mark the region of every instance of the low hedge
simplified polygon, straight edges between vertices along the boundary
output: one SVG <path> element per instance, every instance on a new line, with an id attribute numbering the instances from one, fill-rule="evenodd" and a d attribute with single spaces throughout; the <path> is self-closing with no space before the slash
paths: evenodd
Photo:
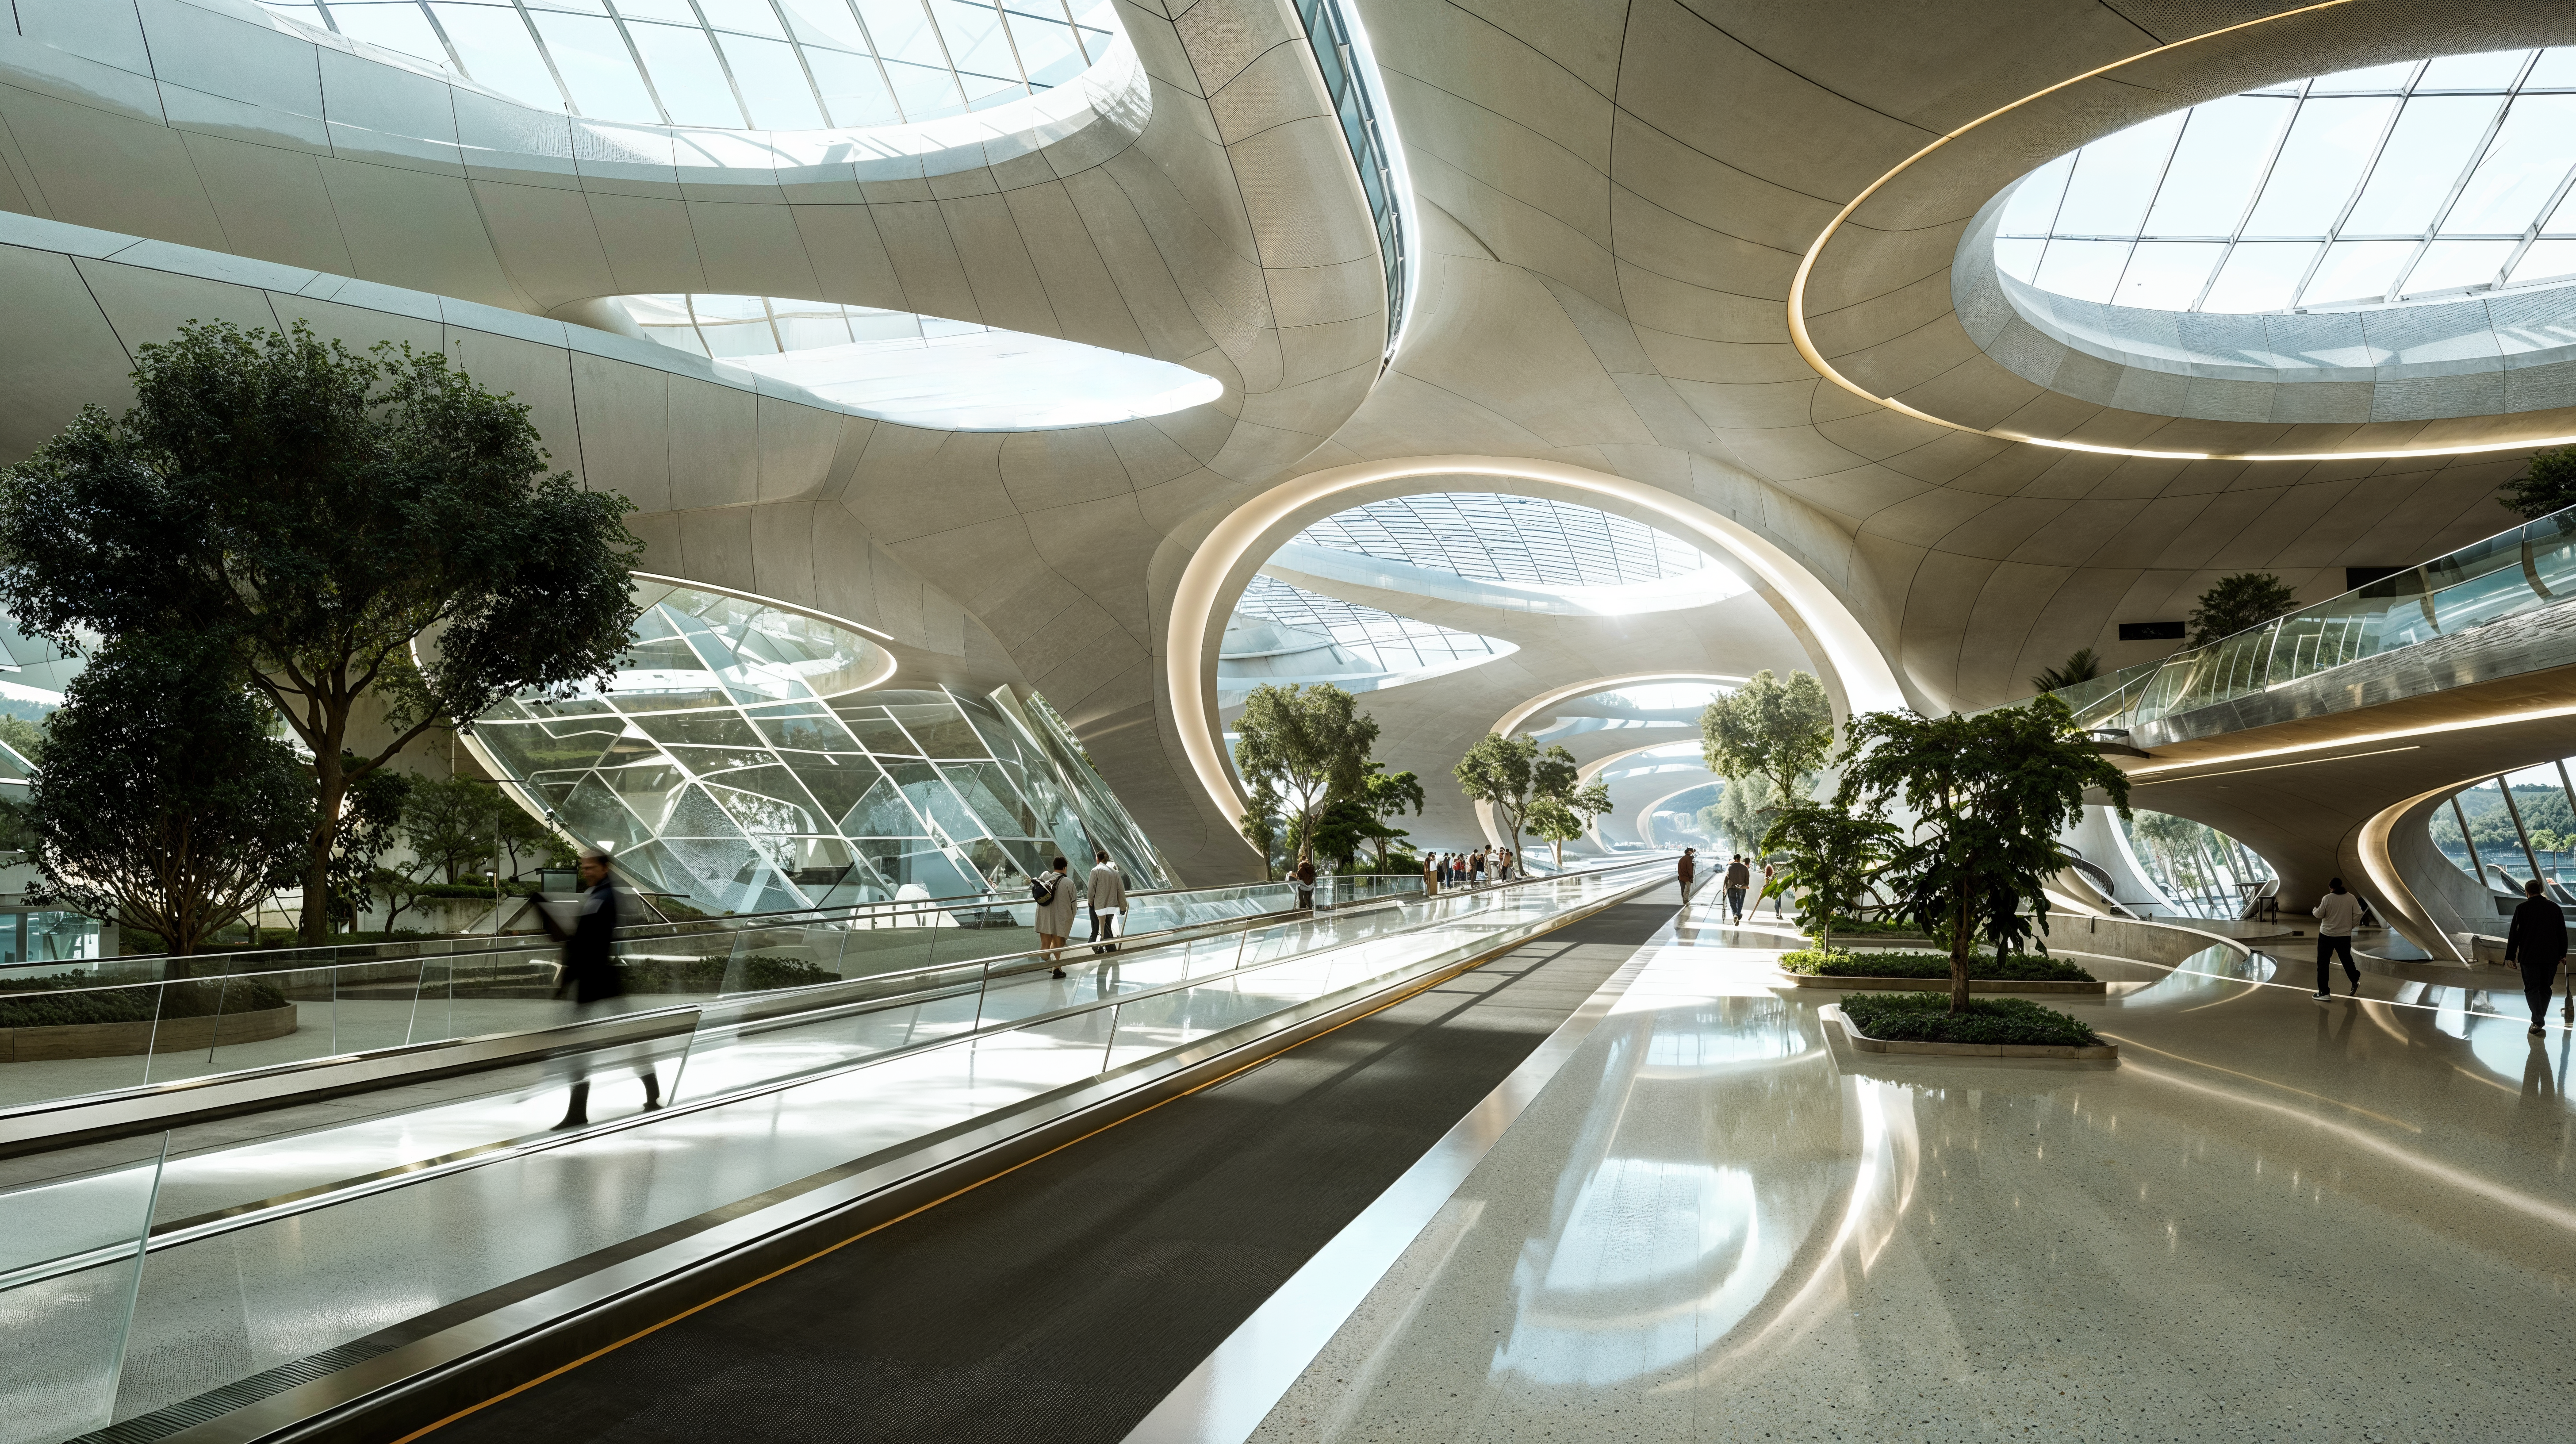
<path id="1" fill-rule="evenodd" d="M 626 991 L 633 994 L 716 993 L 723 990 L 733 960 L 721 956 L 682 960 L 622 960 L 619 965 Z M 803 959 L 777 954 L 753 954 L 740 959 L 742 970 L 732 990 L 739 992 L 765 991 L 838 981 L 840 976 Z"/>
<path id="2" fill-rule="evenodd" d="M 1947 979 L 1952 974 L 1948 955 L 1930 952 L 1824 952 L 1811 948 L 1784 954 L 1780 962 L 1787 972 L 1809 976 Z M 2018 953 L 1999 957 L 1987 953 L 1970 956 L 1969 977 L 1980 980 L 2091 982 L 2097 980 L 2087 970 L 2059 959 L 2039 954 Z"/>
<path id="3" fill-rule="evenodd" d="M 287 1005 L 288 999 L 273 984 L 252 980 L 190 982 L 86 992 L 73 990 L 98 987 L 95 979 L 80 975 L 0 982 L 0 1027 L 15 1028 L 104 1023 L 151 1022 L 154 1018 L 179 1019 L 265 1011 Z"/>
<path id="4" fill-rule="evenodd" d="M 1951 1013 L 1949 997 L 1936 993 L 1851 994 L 1840 1002 L 1846 1017 L 1867 1037 L 1887 1041 L 1916 1041 L 1975 1044 L 2098 1046 L 2098 1038 L 2088 1023 L 2019 998 L 1972 999 L 1963 1013 Z"/>

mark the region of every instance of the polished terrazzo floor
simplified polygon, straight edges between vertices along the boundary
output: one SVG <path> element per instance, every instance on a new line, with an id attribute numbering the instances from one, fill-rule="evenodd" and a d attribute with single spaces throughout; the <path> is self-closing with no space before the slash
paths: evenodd
<path id="1" fill-rule="evenodd" d="M 2312 1001 L 2313 963 L 2212 950 L 2175 969 L 2100 963 L 2097 974 L 2146 986 L 2098 1000 L 2051 998 L 2123 1044 L 2116 1067 L 1862 1056 L 1819 1021 L 1834 995 L 1776 985 L 1777 931 L 1683 926 L 1657 940 L 1613 1011 L 1479 1165 L 1254 1433 L 1263 1440 L 1794 1439 L 2547 1439 L 2576 1433 L 2576 1190 L 2569 1185 L 2571 1034 L 2528 1038 L 2520 997 L 2366 977 L 2363 1000 Z"/>

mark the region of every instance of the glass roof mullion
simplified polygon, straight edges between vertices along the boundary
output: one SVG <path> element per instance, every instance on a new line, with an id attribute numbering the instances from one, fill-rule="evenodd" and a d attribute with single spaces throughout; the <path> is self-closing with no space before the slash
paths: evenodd
<path id="1" fill-rule="evenodd" d="M 729 56 L 697 0 L 687 0 L 691 13 L 698 16 L 703 35 L 716 60 L 719 69 L 726 79 L 729 91 L 733 96 L 746 129 L 757 128 L 750 108 L 732 69 Z"/>
<path id="2" fill-rule="evenodd" d="M 1096 63 L 1101 57 L 1092 53 L 1083 36 L 1083 28 L 1075 18 L 1070 8 L 1070 0 L 1058 0 L 1058 8 L 1064 15 L 1078 52 L 1083 55 L 1086 64 Z M 1107 52 L 1104 41 L 1103 55 Z"/>
<path id="3" fill-rule="evenodd" d="M 895 108 L 899 123 L 910 123 L 903 100 L 888 71 L 880 46 L 854 0 L 842 0 L 861 36 L 868 46 L 870 60 L 876 66 L 890 102 Z"/>
<path id="4" fill-rule="evenodd" d="M 416 3 L 415 7 L 426 20 L 447 54 L 450 63 L 458 73 L 472 79 L 471 72 L 463 63 L 452 41 L 434 11 L 430 10 L 426 3 Z"/>
<path id="5" fill-rule="evenodd" d="M 2479 142 L 2445 194 L 2414 251 L 2396 274 L 2384 299 L 2404 295 L 2406 283 L 2419 265 L 2479 166 L 2485 159 L 2512 108 L 2514 97 L 2509 95 L 2491 118 Z M 2497 278 L 2505 273 L 2500 267 Z"/>
<path id="6" fill-rule="evenodd" d="M 826 127 L 834 124 L 833 112 L 826 103 L 818 81 L 814 74 L 803 42 L 796 38 L 800 33 L 778 0 L 771 0 L 771 8 L 777 16 L 784 34 L 790 37 L 788 47 L 805 79 L 816 103 L 816 112 Z"/>
<path id="7" fill-rule="evenodd" d="M 2429 62 L 2420 62 L 2411 73 L 2400 93 L 2400 104 L 2391 110 L 2377 137 L 2367 161 L 2360 171 L 2346 200 L 2326 227 L 2324 243 L 2311 258 L 2291 293 L 2290 306 L 2296 308 L 2325 258 L 2341 237 L 2341 233 L 2366 190 L 2411 99 L 2413 87 L 2425 74 Z M 2414 258 L 2408 261 L 2406 269 L 2410 271 L 2422 252 L 2420 244 Z"/>
<path id="8" fill-rule="evenodd" d="M 2146 218 L 2154 214 L 2155 204 L 2170 176 L 2173 160 L 2179 152 L 2184 134 L 2188 129 L 2189 116 L 2187 112 L 2184 122 L 2175 127 L 2173 138 L 2160 165 L 2155 185 L 2150 188 L 2137 228 L 2143 232 Z M 2141 236 L 2130 237 L 2130 253 L 2124 257 L 2120 273 L 2114 280 L 2110 304 L 2118 304 L 2121 282 L 2125 280 L 2127 270 L 2134 262 Z"/>
<path id="9" fill-rule="evenodd" d="M 618 11 L 613 1 L 607 7 L 610 20 L 625 47 L 648 96 L 664 124 L 672 124 L 672 113 L 662 99 L 649 68 L 645 65 L 639 47 L 636 43 L 625 19 Z"/>
<path id="10" fill-rule="evenodd" d="M 940 49 L 944 63 L 951 77 L 952 86 L 960 107 L 968 104 L 961 75 L 943 28 L 938 22 L 936 15 L 929 7 L 929 0 L 914 0 L 928 24 L 930 33 Z"/>
<path id="11" fill-rule="evenodd" d="M 2244 230 L 2269 184 L 2289 137 L 2295 129 L 2313 81 L 2303 82 L 2290 114 L 2279 127 L 2263 164 L 2221 252 L 2188 309 L 2194 312 L 2201 310 L 2218 279 L 2224 272 L 2237 245 L 2241 242 Z"/>
<path id="12" fill-rule="evenodd" d="M 2542 233 L 2542 229 L 2567 197 L 2572 186 L 2576 186 L 2576 164 L 2572 164 L 2548 198 L 2539 208 L 2500 270 L 2501 276 L 2510 276 Z"/>
<path id="13" fill-rule="evenodd" d="M 1001 29 L 1024 88 L 1029 93 L 1034 93 L 1034 86 L 1030 79 L 1028 68 L 1017 47 L 1017 38 L 1009 23 L 1000 0 L 991 0 L 995 12 L 997 24 Z"/>
<path id="14" fill-rule="evenodd" d="M 562 93 L 566 111 L 577 116 L 581 113 L 543 36 L 531 16 L 526 13 L 525 0 L 513 0 L 513 8 L 518 11 L 523 25 L 527 27 L 538 54 L 557 88 Z"/>

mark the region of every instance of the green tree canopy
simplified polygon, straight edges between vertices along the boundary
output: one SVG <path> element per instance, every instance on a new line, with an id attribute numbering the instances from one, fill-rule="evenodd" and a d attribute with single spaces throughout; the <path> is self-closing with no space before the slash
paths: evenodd
<path id="1" fill-rule="evenodd" d="M 49 720 L 47 760 L 32 781 L 26 811 L 46 892 L 80 911 L 159 934 L 173 954 L 193 954 L 215 933 L 256 908 L 263 895 L 294 882 L 311 826 L 312 785 L 293 748 L 268 736 L 268 712 L 224 649 L 165 635 L 122 638 L 100 648 L 66 690 L 64 705 Z"/>
<path id="2" fill-rule="evenodd" d="M 1316 816 L 1329 802 L 1361 793 L 1379 726 L 1369 715 L 1358 712 L 1353 695 L 1326 682 L 1307 685 L 1265 685 L 1252 690 L 1238 724 L 1234 757 L 1239 773 L 1256 788 L 1272 791 L 1298 845 L 1301 860 L 1311 855 Z"/>
<path id="3" fill-rule="evenodd" d="M 2188 617 L 2192 631 L 2187 645 L 2198 648 L 2258 625 L 2291 610 L 2297 604 L 2294 592 L 2271 573 L 2246 573 L 2229 575 L 2199 596 L 2197 605 Z"/>
<path id="4" fill-rule="evenodd" d="M 2500 491 L 2497 498 L 2505 506 L 2528 519 L 2535 519 L 2576 504 L 2576 447 L 2559 447 L 2537 450 L 2529 458 L 2523 473 L 2507 483 Z"/>
<path id="5" fill-rule="evenodd" d="M 1383 764 L 1373 760 L 1368 763 L 1362 798 L 1372 821 L 1367 835 L 1376 848 L 1378 869 L 1382 872 L 1387 868 L 1389 844 L 1410 834 L 1387 824 L 1408 811 L 1418 816 L 1428 802 L 1417 774 L 1409 770 L 1389 774 Z"/>
<path id="6" fill-rule="evenodd" d="M 1542 799 L 1566 800 L 1573 794 L 1580 771 L 1573 755 L 1560 745 L 1540 746 L 1533 737 L 1490 734 L 1471 748 L 1452 769 L 1466 797 L 1493 807 L 1515 854 L 1521 850 L 1521 839 L 1531 808 Z"/>
<path id="7" fill-rule="evenodd" d="M 1561 871 L 1563 866 L 1562 845 L 1581 836 L 1587 831 L 1593 818 L 1613 810 L 1606 782 L 1596 780 L 1561 796 L 1555 795 L 1544 796 L 1534 802 L 1525 820 L 1530 831 L 1551 844 L 1554 864 Z"/>
<path id="8" fill-rule="evenodd" d="M 1899 912 L 1949 944 L 1952 961 L 1952 1011 L 1964 1011 L 1969 997 L 1968 957 L 1979 938 L 2002 952 L 2013 951 L 2048 924 L 2044 880 L 2069 864 L 2057 834 L 2080 817 L 2086 789 L 2099 788 L 2127 819 L 2129 783 L 2081 734 L 2065 702 L 2045 694 L 2022 706 L 1928 720 L 1908 712 L 1872 712 L 1850 723 L 1835 804 L 1846 812 L 1879 812 L 1901 800 L 1917 817 L 1909 837 L 1892 847 L 1885 874 L 1897 889 Z"/>
<path id="9" fill-rule="evenodd" d="M 1903 834 L 1874 812 L 1856 813 L 1839 806 L 1809 801 L 1793 803 L 1779 810 L 1761 842 L 1766 855 L 1777 853 L 1784 865 L 1764 890 L 1766 898 L 1795 890 L 1799 900 L 1798 922 L 1822 950 L 1830 950 L 1832 925 L 1839 918 L 1855 916 L 1873 878 L 1885 861 L 1890 847 Z"/>
<path id="10" fill-rule="evenodd" d="M 1704 817 L 1714 822 L 1712 832 L 1724 838 L 1733 847 L 1758 852 L 1769 818 L 1779 810 L 1779 795 L 1768 779 L 1758 775 L 1749 776 L 1725 783 L 1716 802 L 1704 812 Z"/>
<path id="11" fill-rule="evenodd" d="M 138 349 L 134 405 L 119 417 L 92 406 L 27 460 L 0 474 L 0 600 L 30 632 L 67 646 L 76 628 L 109 636 L 192 634 L 225 651 L 316 757 L 305 868 L 305 939 L 319 942 L 327 922 L 330 862 L 348 788 L 445 718 L 471 719 L 513 692 L 609 681 L 637 614 L 628 577 L 642 550 L 620 521 L 632 503 L 551 471 L 525 405 L 481 388 L 438 353 L 379 347 L 365 357 L 311 335 L 190 322 L 171 342 Z M 382 701 L 392 735 L 372 753 L 343 761 L 359 699 Z"/>
<path id="12" fill-rule="evenodd" d="M 1805 780 L 1824 766 L 1833 744 L 1834 726 L 1831 705 L 1819 680 L 1813 674 L 1794 670 L 1784 682 L 1765 668 L 1732 694 L 1712 702 L 1702 711 L 1703 757 L 1710 769 L 1734 783 L 1757 777 L 1769 783 L 1770 807 L 1805 797 Z M 1739 845 L 1749 844 L 1750 833 L 1736 835 Z"/>
<path id="13" fill-rule="evenodd" d="M 1238 819 L 1238 828 L 1244 839 L 1261 853 L 1265 869 L 1265 881 L 1273 880 L 1274 858 L 1280 843 L 1282 824 L 1280 800 L 1275 790 L 1266 782 L 1257 783 L 1245 810 Z"/>

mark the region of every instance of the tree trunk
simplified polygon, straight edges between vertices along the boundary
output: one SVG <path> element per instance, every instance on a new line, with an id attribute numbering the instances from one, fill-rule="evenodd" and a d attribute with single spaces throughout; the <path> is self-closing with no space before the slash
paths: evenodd
<path id="1" fill-rule="evenodd" d="M 325 747 L 315 749 L 316 783 L 316 809 L 314 826 L 308 844 L 304 904 L 299 930 L 301 944 L 314 947 L 326 943 L 329 932 L 330 886 L 329 874 L 332 849 L 347 785 L 338 744 L 341 728 L 328 729 Z"/>
<path id="2" fill-rule="evenodd" d="M 1950 1013 L 1956 1014 L 1967 1012 L 1970 996 L 1968 959 L 1971 943 L 1969 934 L 1967 902 L 1963 894 L 1954 912 L 1951 954 L 1952 989 Z"/>

